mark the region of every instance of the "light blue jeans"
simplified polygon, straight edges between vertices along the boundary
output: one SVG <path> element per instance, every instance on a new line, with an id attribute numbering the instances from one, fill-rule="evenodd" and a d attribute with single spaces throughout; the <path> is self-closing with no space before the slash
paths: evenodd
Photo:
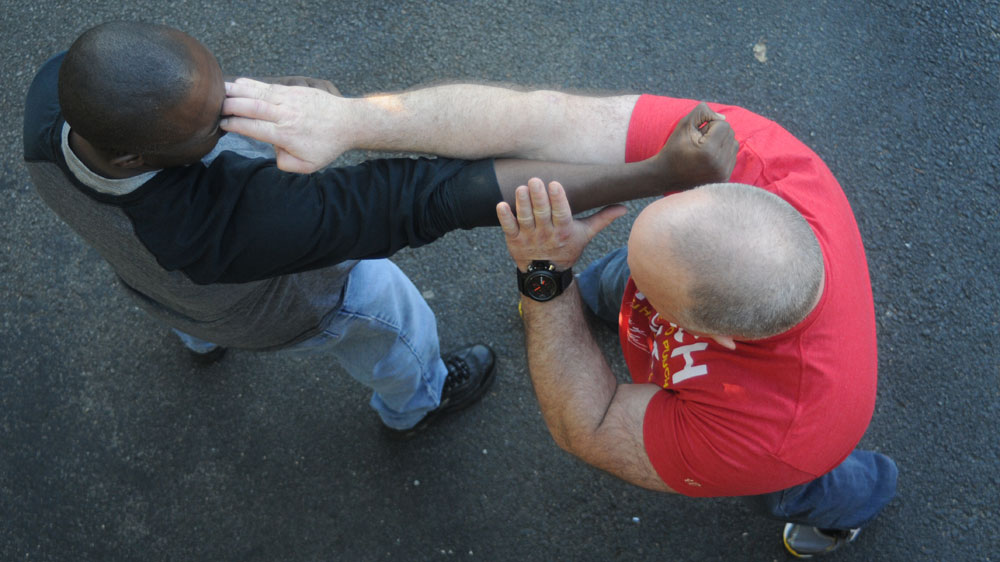
<path id="1" fill-rule="evenodd" d="M 342 305 L 333 315 L 332 320 L 324 331 L 310 339 L 278 352 L 302 355 L 318 355 L 330 357 L 354 378 L 374 391 L 370 403 L 387 426 L 397 429 L 411 428 L 429 411 L 437 407 L 447 370 L 440 356 L 435 316 L 417 289 L 401 270 L 387 259 L 360 261 L 349 274 Z M 216 345 L 182 332 L 174 330 L 188 348 L 197 353 L 210 352 Z"/>
<path id="2" fill-rule="evenodd" d="M 891 458 L 876 452 L 857 450 L 830 472 L 802 485 L 771 493 L 743 498 L 749 507 L 759 514 L 773 519 L 826 529 L 849 529 L 863 526 L 876 516 L 895 495 L 898 471 Z M 578 286 L 583 301 L 598 318 L 616 327 L 624 291 L 629 275 L 627 249 L 623 247 L 611 252 L 593 263 L 577 278 Z"/>

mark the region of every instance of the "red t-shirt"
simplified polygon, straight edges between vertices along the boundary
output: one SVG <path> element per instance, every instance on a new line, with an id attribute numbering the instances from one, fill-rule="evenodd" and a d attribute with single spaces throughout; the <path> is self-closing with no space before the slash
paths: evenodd
<path id="1" fill-rule="evenodd" d="M 874 409 L 877 363 L 873 298 L 861 238 L 849 204 L 837 181 L 818 156 L 779 125 L 739 107 L 712 105 L 713 110 L 725 115 L 741 146 L 731 181 L 757 186 L 780 196 L 803 214 L 817 235 L 825 259 L 825 290 L 815 310 L 793 329 L 770 339 L 738 343 L 732 352 L 706 338 L 698 338 L 658 319 L 657 313 L 629 279 L 620 316 L 620 340 L 634 383 L 653 383 L 664 388 L 649 402 L 644 419 L 644 440 L 647 453 L 659 476 L 675 491 L 689 496 L 733 496 L 765 493 L 801 484 L 830 471 L 849 455 L 863 435 Z M 696 105 L 696 101 L 642 95 L 632 113 L 626 145 L 626 161 L 637 161 L 653 155 L 661 148 L 679 120 Z"/>

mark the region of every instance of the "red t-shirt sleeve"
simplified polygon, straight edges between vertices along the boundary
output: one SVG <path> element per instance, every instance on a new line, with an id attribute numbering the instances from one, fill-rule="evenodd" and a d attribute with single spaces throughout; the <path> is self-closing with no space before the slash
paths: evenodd
<path id="1" fill-rule="evenodd" d="M 698 102 L 693 100 L 647 95 L 641 95 L 634 108 L 630 120 L 626 141 L 625 162 L 640 161 L 655 155 L 662 147 L 681 119 L 697 106 Z"/>
<path id="2" fill-rule="evenodd" d="M 662 148 L 680 120 L 696 107 L 699 102 L 695 100 L 675 98 L 645 94 L 640 97 L 632 111 L 626 140 L 625 161 L 630 162 L 639 161 L 653 156 Z M 755 152 L 745 141 L 754 136 L 780 127 L 760 115 L 740 107 L 709 102 L 709 108 L 722 115 L 733 129 L 740 148 L 730 181 L 760 186 L 759 177 L 763 170 L 762 162 Z"/>

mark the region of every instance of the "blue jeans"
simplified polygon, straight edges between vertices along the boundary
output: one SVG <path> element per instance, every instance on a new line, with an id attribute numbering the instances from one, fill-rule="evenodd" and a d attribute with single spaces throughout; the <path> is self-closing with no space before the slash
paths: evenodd
<path id="1" fill-rule="evenodd" d="M 370 403 L 387 426 L 397 429 L 411 428 L 429 411 L 438 406 L 447 370 L 441 358 L 434 314 L 416 288 L 401 270 L 387 259 L 360 261 L 349 274 L 341 307 L 332 313 L 333 317 L 326 329 L 315 337 L 278 352 L 301 355 L 318 355 L 330 357 L 354 378 L 374 391 Z M 215 345 L 174 329 L 188 349 L 201 353 L 211 351 Z"/>
<path id="2" fill-rule="evenodd" d="M 783 490 L 761 495 L 743 497 L 744 501 L 757 513 L 773 519 L 826 529 L 849 529 L 862 526 L 874 518 L 895 495 L 898 471 L 894 462 L 887 456 L 871 451 L 855 450 L 849 457 L 831 471 L 809 482 Z M 578 286 L 583 301 L 598 318 L 616 327 L 624 291 L 629 275 L 627 249 L 623 247 L 611 252 L 593 263 L 577 278 Z"/>

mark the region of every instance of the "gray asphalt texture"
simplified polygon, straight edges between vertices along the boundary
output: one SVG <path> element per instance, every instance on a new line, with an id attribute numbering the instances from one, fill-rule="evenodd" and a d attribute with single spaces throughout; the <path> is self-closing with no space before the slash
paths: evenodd
<path id="1" fill-rule="evenodd" d="M 479 405 L 442 422 L 416 441 L 400 444 L 383 439 L 365 392 L 334 365 L 237 350 L 214 367 L 195 368 L 171 333 L 140 312 L 116 286 L 109 267 L 46 208 L 34 191 L 21 160 L 22 98 L 37 67 L 88 27 L 110 19 L 144 19 L 176 26 L 198 38 L 217 54 L 226 73 L 256 75 L 304 74 L 330 78 L 349 96 L 445 80 L 508 82 L 589 92 L 649 92 L 742 105 L 778 121 L 818 152 L 840 180 L 854 208 L 867 249 L 879 329 L 880 381 L 877 410 L 861 446 L 890 454 L 900 467 L 899 496 L 839 560 L 999 560 L 1000 370 L 998 201 L 1000 154 L 996 118 L 1000 113 L 1000 5 L 996 2 L 644 2 L 640 1 L 258 2 L 69 2 L 5 2 L 1 8 L 0 189 L 4 227 L 0 231 L 0 560 L 691 560 L 784 560 L 779 524 L 754 517 L 737 500 L 672 497 L 634 488 L 577 461 L 555 447 L 542 422 L 526 371 L 513 270 L 498 229 L 453 233 L 429 246 L 395 256 L 436 311 L 444 350 L 482 340 L 500 354 L 498 381 Z M 585 261 L 624 242 L 638 203 L 630 213 L 593 242 Z M 615 368 L 624 373 L 615 333 L 601 328 L 595 333 Z M 766 61 L 755 56 L 754 45 L 766 46 Z"/>

